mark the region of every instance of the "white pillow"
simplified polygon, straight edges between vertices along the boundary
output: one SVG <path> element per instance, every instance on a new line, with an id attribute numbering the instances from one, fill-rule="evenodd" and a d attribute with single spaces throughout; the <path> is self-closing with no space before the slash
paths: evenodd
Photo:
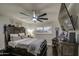
<path id="1" fill-rule="evenodd" d="M 19 34 L 10 34 L 10 40 L 13 41 L 20 40 L 21 38 L 21 37 L 17 35 Z"/>
<path id="2" fill-rule="evenodd" d="M 11 37 L 10 40 L 13 41 L 20 40 L 22 38 L 18 36 L 19 37 Z"/>
<path id="3" fill-rule="evenodd" d="M 18 37 L 18 34 L 10 34 L 10 37 Z"/>
<path id="4" fill-rule="evenodd" d="M 24 33 L 19 33 L 20 36 L 24 36 L 26 34 Z"/>
<path id="5" fill-rule="evenodd" d="M 26 37 L 25 33 L 19 33 L 19 36 L 22 38 L 20 39 L 26 38 Z"/>

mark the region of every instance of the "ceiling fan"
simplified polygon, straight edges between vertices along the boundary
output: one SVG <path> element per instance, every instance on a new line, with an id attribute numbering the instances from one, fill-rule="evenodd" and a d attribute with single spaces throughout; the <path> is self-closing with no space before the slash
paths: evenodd
<path id="1" fill-rule="evenodd" d="M 36 15 L 36 11 L 33 11 L 33 14 L 32 19 L 34 22 L 39 21 L 40 22 L 44 22 L 41 20 L 48 20 L 48 18 L 42 17 L 47 15 L 47 13 L 44 13 L 38 16 Z M 20 12 L 20 14 L 22 14 L 26 16 L 31 16 L 24 13 L 25 12 Z"/>

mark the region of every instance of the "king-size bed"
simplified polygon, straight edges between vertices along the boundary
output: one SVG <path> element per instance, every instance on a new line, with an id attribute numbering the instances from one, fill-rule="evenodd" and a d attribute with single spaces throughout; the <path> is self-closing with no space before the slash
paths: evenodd
<path id="1" fill-rule="evenodd" d="M 47 54 L 47 41 L 45 39 L 33 38 L 29 37 L 31 38 L 27 37 L 26 38 L 25 28 L 23 27 L 16 27 L 13 25 L 4 25 L 4 30 L 5 40 L 5 44 L 6 50 L 11 54 L 9 55 L 21 56 L 19 55 L 24 56 L 46 56 Z"/>

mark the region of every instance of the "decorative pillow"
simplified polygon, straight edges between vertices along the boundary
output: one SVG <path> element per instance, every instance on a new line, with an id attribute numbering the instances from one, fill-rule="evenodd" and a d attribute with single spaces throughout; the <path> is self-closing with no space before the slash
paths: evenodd
<path id="1" fill-rule="evenodd" d="M 24 33 L 19 33 L 20 36 L 24 36 L 26 34 Z"/>
<path id="2" fill-rule="evenodd" d="M 19 33 L 19 35 L 21 38 L 22 39 L 26 38 L 26 37 L 25 33 Z"/>
<path id="3" fill-rule="evenodd" d="M 21 37 L 17 35 L 19 34 L 10 34 L 10 40 L 13 41 L 20 40 L 21 38 Z"/>
<path id="4" fill-rule="evenodd" d="M 21 40 L 22 39 L 26 38 L 26 36 L 21 36 Z"/>
<path id="5" fill-rule="evenodd" d="M 18 34 L 10 34 L 11 37 L 18 37 Z"/>

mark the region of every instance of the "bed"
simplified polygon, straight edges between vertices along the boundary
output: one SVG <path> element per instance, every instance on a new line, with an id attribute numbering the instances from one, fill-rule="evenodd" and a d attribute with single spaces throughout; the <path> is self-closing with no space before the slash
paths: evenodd
<path id="1" fill-rule="evenodd" d="M 4 25 L 4 35 L 5 35 L 5 47 L 6 47 L 6 49 L 10 53 L 10 55 L 19 56 L 21 55 L 21 56 L 46 56 L 47 55 L 47 41 L 43 39 L 31 38 L 31 37 L 29 38 L 28 37 L 24 37 L 24 35 L 26 35 L 26 33 L 25 33 L 25 28 L 24 27 L 15 27 L 14 25 L 10 25 L 10 24 L 9 25 Z M 19 33 L 23 34 L 23 36 L 19 35 Z M 18 36 L 18 39 L 17 38 L 13 38 Z M 12 35 L 14 35 L 12 36 Z M 13 36 L 15 36 L 13 37 Z"/>

